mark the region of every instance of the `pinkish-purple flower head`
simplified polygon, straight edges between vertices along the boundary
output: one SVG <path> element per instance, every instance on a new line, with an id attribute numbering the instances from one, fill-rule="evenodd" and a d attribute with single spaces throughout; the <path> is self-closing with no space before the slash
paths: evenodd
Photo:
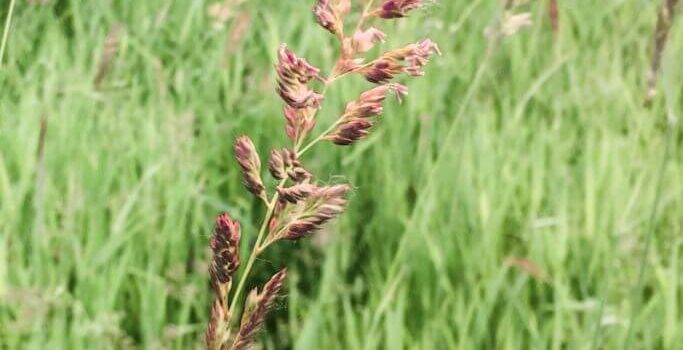
<path id="1" fill-rule="evenodd" d="M 376 16 L 381 18 L 388 19 L 406 17 L 407 13 L 424 5 L 424 0 L 384 0 L 379 8 L 374 12 Z"/>
<path id="2" fill-rule="evenodd" d="M 320 70 L 308 63 L 305 59 L 297 57 L 293 52 L 289 50 L 284 45 L 279 49 L 278 60 L 276 67 L 278 85 L 277 91 L 286 104 L 294 108 L 318 108 L 323 97 L 308 87 L 307 84 L 314 79 L 321 79 L 319 74 Z"/>

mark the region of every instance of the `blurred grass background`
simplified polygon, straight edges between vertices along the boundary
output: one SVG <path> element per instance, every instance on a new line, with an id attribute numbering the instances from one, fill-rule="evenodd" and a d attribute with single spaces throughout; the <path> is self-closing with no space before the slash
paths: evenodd
<path id="1" fill-rule="evenodd" d="M 390 38 L 383 50 L 430 36 L 445 54 L 434 59 L 423 78 L 406 81 L 411 93 L 401 107 L 389 102 L 382 121 L 368 140 L 350 149 L 321 145 L 304 162 L 323 181 L 347 180 L 356 187 L 347 214 L 311 240 L 281 244 L 257 263 L 256 285 L 282 265 L 291 268 L 287 290 L 261 339 L 267 349 L 617 349 L 625 347 L 629 325 L 634 327 L 633 349 L 679 349 L 683 339 L 682 286 L 683 169 L 680 128 L 674 122 L 683 109 L 683 24 L 674 26 L 664 60 L 658 95 L 651 110 L 642 107 L 658 1 L 559 1 L 560 29 L 555 36 L 550 28 L 546 1 L 532 1 L 528 6 L 535 24 L 507 40 L 484 62 L 487 43 L 483 33 L 498 13 L 498 1 L 442 1 L 404 20 L 380 24 Z M 281 41 L 326 72 L 337 53 L 332 38 L 312 22 L 311 1 L 255 0 L 232 4 L 221 29 L 207 13 L 212 2 L 156 0 L 134 1 L 18 0 L 4 65 L 0 74 L 0 349 L 200 349 L 211 296 L 206 271 L 208 240 L 215 214 L 226 210 L 241 221 L 246 241 L 253 239 L 264 209 L 242 188 L 230 145 L 237 134 L 250 134 L 264 158 L 270 148 L 285 145 L 281 104 L 274 91 L 273 62 Z M 332 88 L 320 115 L 319 128 L 327 126 L 350 100 L 370 84 L 351 76 Z M 93 84 L 107 34 L 121 27 L 115 54 L 98 90 Z M 636 284 L 651 222 L 654 229 L 642 286 Z M 43 151 L 38 151 L 42 125 L 46 126 Z M 0 1 L 3 22 L 10 0 Z"/>

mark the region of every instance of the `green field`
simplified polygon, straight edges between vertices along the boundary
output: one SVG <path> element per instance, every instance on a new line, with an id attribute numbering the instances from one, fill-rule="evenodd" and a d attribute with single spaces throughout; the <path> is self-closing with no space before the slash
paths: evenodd
<path id="1" fill-rule="evenodd" d="M 506 39 L 488 54 L 484 31 L 500 13 L 498 0 L 441 0 L 406 19 L 379 24 L 389 37 L 384 50 L 430 36 L 444 53 L 432 60 L 423 79 L 400 79 L 411 91 L 401 106 L 389 98 L 383 117 L 367 141 L 345 148 L 323 143 L 305 156 L 304 163 L 324 182 L 348 181 L 355 187 L 346 213 L 311 240 L 280 243 L 257 262 L 251 286 L 260 285 L 279 267 L 291 269 L 285 291 L 258 342 L 268 349 L 680 349 L 683 342 L 683 139 L 679 122 L 683 112 L 683 7 L 664 54 L 657 95 L 651 108 L 642 107 L 659 1 L 559 1 L 559 33 L 551 31 L 547 1 L 532 1 L 523 8 L 532 13 L 533 25 Z M 273 67 L 280 42 L 327 72 L 338 52 L 333 37 L 315 25 L 310 10 L 314 1 L 250 0 L 234 6 L 221 30 L 206 13 L 211 1 L 141 0 L 137 1 L 17 0 L 0 75 L 0 349 L 201 349 L 212 296 L 208 280 L 209 240 L 215 215 L 225 210 L 242 222 L 243 242 L 253 241 L 265 208 L 243 189 L 231 146 L 235 135 L 250 134 L 266 163 L 269 149 L 287 145 Z M 326 128 L 359 92 L 372 86 L 360 77 L 351 75 L 330 88 L 316 130 Z M 94 83 L 107 34 L 121 27 L 111 60 L 97 88 Z M 10 0 L 1 0 L 0 17 L 4 25 Z"/>

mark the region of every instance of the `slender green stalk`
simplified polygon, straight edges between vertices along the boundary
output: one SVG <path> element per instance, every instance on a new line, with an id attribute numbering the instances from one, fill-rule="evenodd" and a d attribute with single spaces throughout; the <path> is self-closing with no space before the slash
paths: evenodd
<path id="1" fill-rule="evenodd" d="M 11 23 L 12 18 L 16 0 L 11 0 L 9 6 L 8 13 L 6 19 L 3 33 L 2 42 L 0 45 L 0 69 L 2 68 L 3 60 L 6 47 L 8 40 Z"/>
<path id="2" fill-rule="evenodd" d="M 248 276 L 252 268 L 258 254 L 268 224 L 274 211 L 275 205 L 279 199 L 278 193 L 276 192 L 268 204 L 266 214 L 263 221 L 257 236 L 257 239 L 244 270 L 241 275 L 236 289 L 229 307 L 230 313 L 228 317 L 227 324 L 229 325 L 236 306 L 242 291 L 243 290 Z M 279 186 L 284 185 L 287 179 L 280 180 Z"/>
<path id="3" fill-rule="evenodd" d="M 590 349 L 595 350 L 599 349 L 599 347 L 601 336 L 600 330 L 602 329 L 602 321 L 604 314 L 606 300 L 608 296 L 609 289 L 611 278 L 611 274 L 606 274 L 601 281 L 605 286 L 599 301 L 598 311 L 596 317 L 592 340 Z M 616 246 L 615 240 L 610 233 L 610 238 L 609 240 L 611 248 Z M 613 259 L 607 259 L 611 267 L 611 264 Z"/>
<path id="4" fill-rule="evenodd" d="M 298 154 L 301 155 L 308 151 L 309 150 L 316 144 L 322 140 L 339 125 L 342 121 L 343 120 L 339 119 L 323 132 L 310 142 L 304 147 L 301 150 Z"/>
<path id="5" fill-rule="evenodd" d="M 656 216 L 660 206 L 662 191 L 663 191 L 664 175 L 671 151 L 671 145 L 674 141 L 674 137 L 676 130 L 673 125 L 669 125 L 669 129 L 666 135 L 664 153 L 658 170 L 656 186 L 656 191 L 653 205 L 649 216 L 644 249 L 640 259 L 637 283 L 631 294 L 631 306 L 629 318 L 629 324 L 623 348 L 624 350 L 632 349 L 635 325 L 635 320 L 641 307 L 641 298 L 640 293 L 642 289 L 646 270 L 647 260 L 650 252 L 656 224 Z"/>

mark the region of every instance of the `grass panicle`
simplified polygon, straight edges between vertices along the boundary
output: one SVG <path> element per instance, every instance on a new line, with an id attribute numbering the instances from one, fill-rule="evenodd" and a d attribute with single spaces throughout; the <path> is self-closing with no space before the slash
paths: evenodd
<path id="1" fill-rule="evenodd" d="M 385 41 L 387 35 L 373 27 L 365 29 L 362 24 L 371 17 L 390 19 L 404 17 L 406 13 L 421 6 L 422 1 L 407 1 L 385 0 L 374 9 L 370 0 L 356 25 L 356 31 L 349 38 L 344 35 L 345 20 L 351 9 L 349 0 L 319 0 L 312 10 L 317 23 L 337 39 L 342 49 L 330 76 L 321 76 L 321 70 L 293 52 L 284 44 L 280 46 L 276 68 L 278 94 L 284 103 L 285 132 L 292 142 L 291 148 L 271 150 L 268 164 L 269 172 L 279 182 L 272 194 L 268 194 L 260 175 L 261 163 L 256 147 L 248 136 L 239 136 L 235 142 L 235 156 L 243 174 L 243 181 L 247 190 L 264 201 L 267 207 L 266 214 L 245 268 L 242 272 L 228 309 L 226 308 L 229 289 L 220 287 L 230 282 L 236 266 L 230 259 L 238 259 L 234 244 L 239 242 L 239 232 L 236 239 L 213 237 L 211 246 L 214 254 L 211 266 L 212 284 L 220 286 L 214 289 L 216 298 L 205 336 L 209 349 L 226 349 L 232 340 L 231 349 L 244 349 L 252 344 L 271 304 L 284 282 L 286 269 L 275 275 L 260 294 L 253 292 L 247 297 L 240 328 L 234 340 L 230 339 L 232 317 L 255 260 L 266 248 L 280 240 L 298 240 L 311 235 L 344 211 L 347 204 L 346 196 L 352 187 L 346 184 L 320 185 L 302 163 L 299 158 L 314 145 L 323 140 L 328 140 L 338 145 L 349 146 L 368 136 L 374 119 L 383 113 L 386 96 L 391 91 L 400 99 L 407 94 L 406 86 L 390 82 L 399 76 L 418 77 L 424 75 L 424 67 L 433 55 L 441 53 L 437 45 L 429 39 L 389 51 L 365 65 L 360 55 L 368 52 L 375 44 Z M 316 115 L 324 99 L 327 88 L 342 76 L 358 74 L 377 86 L 360 94 L 358 100 L 349 102 L 345 110 L 329 128 L 303 146 L 316 124 Z M 324 91 L 317 92 L 313 85 L 314 80 L 324 83 Z M 236 229 L 217 229 L 216 233 L 239 231 L 239 225 Z M 225 220 L 228 228 L 232 227 L 229 218 Z"/>

